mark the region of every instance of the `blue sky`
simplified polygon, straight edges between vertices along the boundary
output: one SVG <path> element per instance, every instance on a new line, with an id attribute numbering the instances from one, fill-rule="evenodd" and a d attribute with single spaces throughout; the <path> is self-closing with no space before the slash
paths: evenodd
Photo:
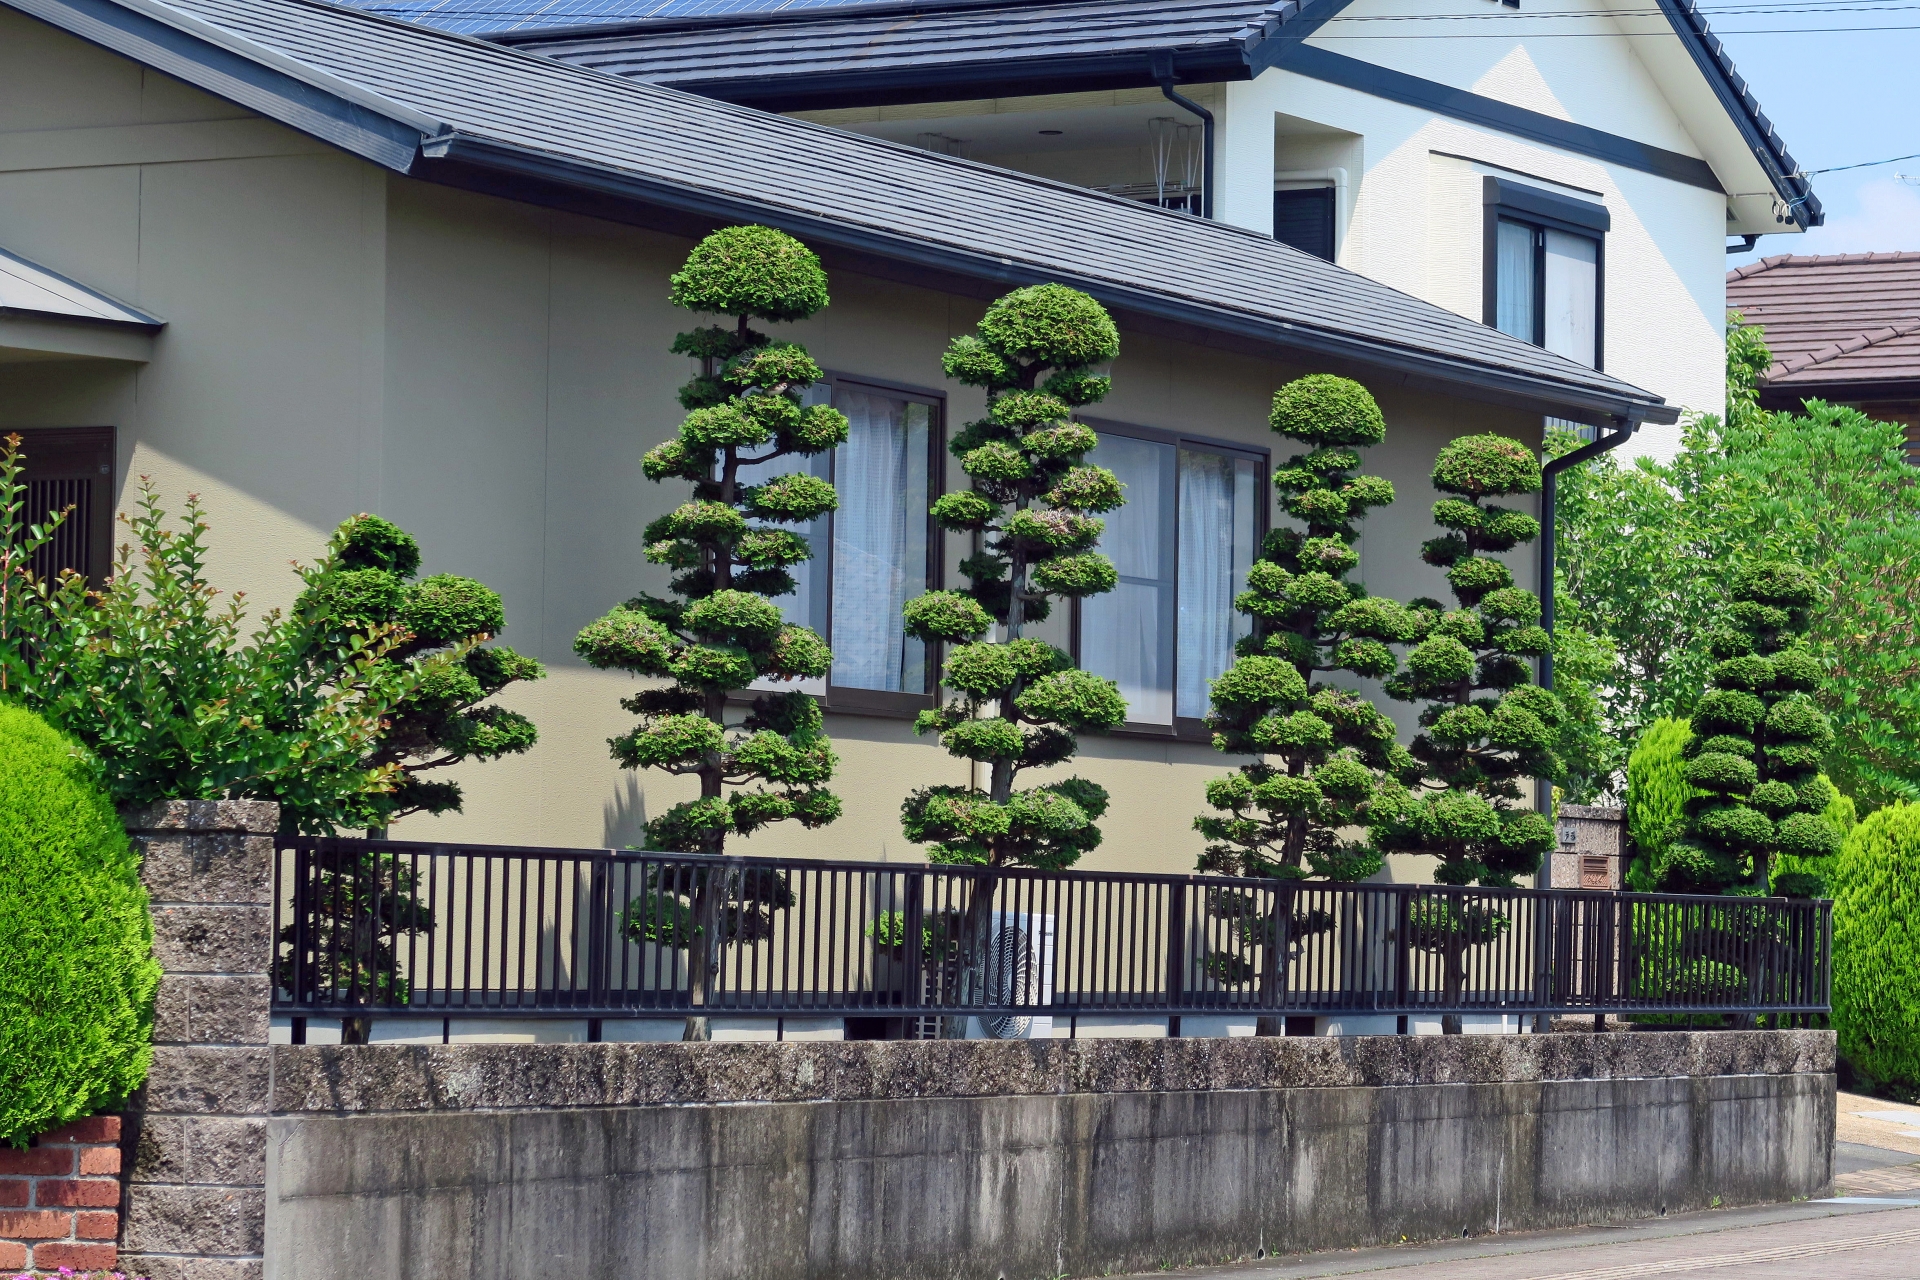
<path id="1" fill-rule="evenodd" d="M 1832 0 L 1803 14 L 1751 13 L 1767 6 L 1750 0 L 1714 0 L 1701 6 L 1790 150 L 1806 171 L 1920 152 L 1920 0 Z M 1762 237 L 1753 253 L 1728 257 L 1729 267 L 1778 253 L 1810 254 L 1920 249 L 1920 159 L 1812 177 L 1826 212 L 1826 224 L 1805 234 Z M 1760 34 L 1764 31 L 1790 30 L 1792 34 Z M 1730 7 L 1749 12 L 1718 13 Z M 1871 27 L 1908 29 L 1868 31 Z"/>

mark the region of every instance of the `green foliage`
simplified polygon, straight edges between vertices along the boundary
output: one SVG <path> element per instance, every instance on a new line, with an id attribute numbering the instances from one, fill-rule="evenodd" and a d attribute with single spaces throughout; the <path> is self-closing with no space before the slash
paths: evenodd
<path id="1" fill-rule="evenodd" d="M 49 540 L 64 514 L 52 512 L 42 524 L 27 510 L 18 437 L 9 437 L 0 457 L 0 693 L 38 712 L 90 750 L 115 805 L 138 805 L 169 798 L 256 798 L 279 802 L 286 824 L 317 833 L 366 824 L 395 784 L 398 767 L 367 762 L 381 740 L 386 718 L 415 692 L 420 674 L 392 658 L 406 640 L 398 626 L 362 616 L 388 597 L 369 584 L 384 571 L 343 563 L 333 550 L 317 565 L 296 568 L 304 590 L 291 613 L 271 612 L 243 639 L 244 609 L 239 595 L 224 599 L 205 577 L 208 525 L 198 499 L 189 497 L 180 527 L 171 527 L 155 493 L 143 479 L 132 515 L 121 515 L 129 536 L 110 578 L 96 591 L 71 571 L 49 583 L 31 573 L 32 553 Z M 403 563 L 407 554 L 378 530 L 373 557 Z"/>
<path id="2" fill-rule="evenodd" d="M 1684 782 L 1695 790 L 1683 803 L 1684 819 L 1668 850 L 1661 886 L 1679 892 L 1779 892 L 1808 897 L 1820 891 L 1817 875 L 1803 871 L 1773 879 L 1772 862 L 1780 855 L 1819 860 L 1838 851 L 1840 834 L 1821 816 L 1832 800 L 1832 789 L 1819 775 L 1819 763 L 1833 743 L 1830 725 L 1811 697 L 1809 686 L 1817 684 L 1818 666 L 1805 646 L 1813 608 L 1825 593 L 1817 579 L 1800 565 L 1761 560 L 1741 567 L 1707 642 L 1716 662 L 1711 687 L 1695 705 L 1691 736 L 1682 748 Z"/>
<path id="3" fill-rule="evenodd" d="M 1877 1082 L 1911 1090 L 1920 1088 L 1920 806 L 1897 802 L 1868 815 L 1851 831 L 1829 872 L 1834 896 L 1833 978 L 1833 1020 L 1840 1054 L 1859 1072 Z"/>
<path id="4" fill-rule="evenodd" d="M 1389 645 L 1413 639 L 1424 622 L 1416 613 L 1344 579 L 1357 564 L 1358 523 L 1370 508 L 1392 502 L 1392 486 L 1376 477 L 1355 474 L 1360 458 L 1349 446 L 1379 443 L 1386 429 L 1379 409 L 1364 386 L 1332 375 L 1311 375 L 1288 384 L 1274 395 L 1270 423 L 1275 431 L 1309 446 L 1275 470 L 1275 500 L 1303 526 L 1270 532 L 1236 606 L 1252 623 L 1235 665 L 1213 683 L 1209 723 L 1217 750 L 1252 758 L 1233 773 L 1208 784 L 1206 796 L 1213 813 L 1196 817 L 1195 826 L 1208 841 L 1199 869 L 1236 875 L 1361 881 L 1379 869 L 1382 856 L 1369 842 L 1346 834 L 1367 825 L 1381 779 L 1413 768 L 1390 719 L 1359 694 L 1323 682 L 1323 672 L 1383 679 L 1397 668 Z"/>
<path id="5" fill-rule="evenodd" d="M 1688 423 L 1679 455 L 1663 466 L 1645 458 L 1623 465 L 1610 455 L 1561 478 L 1558 561 L 1565 567 L 1562 617 L 1606 636 L 1620 649 L 1623 672 L 1603 693 L 1610 728 L 1627 740 L 1658 715 L 1688 715 L 1715 661 L 1708 642 L 1715 609 L 1739 567 L 1767 559 L 1802 563 L 1826 584 L 1827 598 L 1813 616 L 1808 649 L 1824 663 L 1825 678 L 1814 696 L 1833 724 L 1835 743 L 1823 765 L 1840 789 L 1870 804 L 1920 799 L 1920 578 L 1909 568 L 1920 556 L 1920 475 L 1904 458 L 1904 429 L 1815 399 L 1798 415 L 1762 413 L 1754 401 L 1755 377 L 1771 362 L 1761 332 L 1732 317 L 1728 340 L 1729 415 L 1725 421 L 1703 416 Z M 1560 452 L 1579 443 L 1565 436 L 1553 445 Z"/>
<path id="6" fill-rule="evenodd" d="M 396 942 L 403 936 L 432 931 L 435 916 L 420 895 L 418 866 L 394 853 L 363 849 L 326 858 L 313 876 L 311 892 L 319 927 L 289 922 L 277 937 L 282 947 L 274 963 L 275 985 L 303 1000 L 405 1004 L 411 985 L 401 973 Z M 312 985 L 298 991 L 303 979 Z"/>
<path id="7" fill-rule="evenodd" d="M 527 752 L 537 741 L 537 729 L 527 716 L 487 702 L 513 683 L 543 678 L 542 665 L 503 646 L 479 647 L 505 627 L 504 607 L 500 595 L 477 581 L 444 573 L 415 582 L 422 558 L 417 543 L 399 527 L 377 516 L 361 514 L 342 522 L 330 541 L 329 556 L 337 571 L 308 587 L 295 613 L 329 610 L 395 637 L 381 663 L 407 678 L 411 690 L 388 712 L 378 739 L 361 763 L 393 780 L 391 789 L 368 798 L 358 824 L 380 829 L 409 814 L 459 812 L 464 798 L 459 783 L 433 779 L 430 771 Z"/>
<path id="8" fill-rule="evenodd" d="M 1685 802 L 1698 793 L 1687 780 L 1688 763 L 1683 753 L 1693 734 L 1687 720 L 1664 717 L 1654 720 L 1640 735 L 1627 761 L 1626 823 L 1634 852 L 1625 876 L 1630 890 L 1653 893 L 1658 888 L 1665 871 L 1667 850 L 1684 812 Z"/>
<path id="9" fill-rule="evenodd" d="M 151 956 L 152 930 L 135 854 L 82 746 L 27 710 L 0 702 L 0 1143 L 20 1146 L 45 1131 L 118 1105 L 143 1081 L 151 1056 L 151 1028 L 159 968 Z"/>
<path id="10" fill-rule="evenodd" d="M 826 675 L 832 657 L 818 633 L 785 622 L 772 599 L 794 589 L 789 567 L 812 558 L 807 539 L 778 525 L 805 524 L 838 506 L 832 484 L 812 476 L 786 475 L 755 486 L 740 479 L 742 466 L 825 452 L 847 439 L 846 417 L 825 405 L 803 406 L 802 393 L 823 375 L 803 348 L 752 331 L 748 320 L 793 321 L 811 316 L 828 304 L 826 280 L 815 255 L 800 242 L 766 227 L 724 228 L 701 241 L 672 280 L 672 300 L 681 307 L 735 316 L 736 324 L 679 334 L 672 349 L 700 360 L 700 373 L 681 390 L 688 412 L 676 437 L 647 453 L 643 469 L 650 480 L 687 480 L 693 499 L 648 525 L 646 558 L 675 570 L 671 598 L 641 594 L 580 631 L 573 648 L 592 665 L 670 682 L 622 700 L 641 722 L 609 744 L 620 765 L 699 778 L 701 796 L 660 813 L 647 824 L 649 846 L 666 851 L 720 853 L 728 833 L 746 837 L 770 823 L 789 820 L 814 828 L 839 816 L 839 800 L 825 788 L 836 763 L 816 700 L 799 692 L 762 694 L 740 724 L 727 724 L 728 697 L 762 679 L 788 680 Z M 701 880 L 657 887 L 664 921 L 670 897 L 694 914 L 688 928 L 717 947 L 722 900 L 742 885 Z"/>
<path id="11" fill-rule="evenodd" d="M 1021 634 L 1023 624 L 1047 618 L 1052 598 L 1077 598 L 1110 591 L 1118 579 L 1110 560 L 1093 550 L 1105 526 L 1097 514 L 1121 506 L 1121 487 L 1110 471 L 1082 464 L 1098 437 L 1073 419 L 1074 409 L 1105 397 L 1109 381 L 1092 370 L 1118 352 L 1118 331 L 1102 307 L 1085 294 L 1055 284 L 1018 289 L 992 303 L 974 333 L 954 340 L 943 360 L 947 376 L 988 392 L 988 416 L 957 431 L 950 445 L 972 485 L 935 503 L 932 514 L 947 528 L 974 532 L 980 549 L 960 566 L 970 582 L 963 592 L 930 592 L 906 604 L 906 631 L 930 643 L 947 642 L 946 685 L 957 697 L 916 721 L 918 733 L 937 733 L 949 754 L 989 766 L 988 789 L 935 785 L 910 793 L 902 807 L 903 830 L 937 862 L 1053 868 L 1069 866 L 1101 840 L 1096 823 L 1108 806 L 1104 789 L 1074 777 L 1015 791 L 1020 772 L 1064 763 L 1076 752 L 1078 733 L 1104 731 L 1125 720 L 1125 706 L 1114 683 L 1074 669 L 1070 655 Z M 997 621 L 1006 630 L 1004 642 L 984 639 Z M 985 921 L 970 919 L 967 927 L 977 936 Z"/>
<path id="12" fill-rule="evenodd" d="M 1482 435 L 1457 439 L 1443 448 L 1432 471 L 1435 488 L 1455 495 L 1434 504 L 1434 521 L 1448 532 L 1424 545 L 1422 558 L 1445 570 L 1459 608 L 1449 610 L 1434 600 L 1414 601 L 1421 620 L 1403 671 L 1385 684 L 1390 697 L 1424 704 L 1410 754 L 1419 765 L 1413 789 L 1383 794 L 1374 811 L 1376 839 L 1384 849 L 1426 853 L 1441 859 L 1435 878 L 1442 884 L 1508 886 L 1536 870 L 1552 842 L 1551 825 L 1541 813 L 1518 807 L 1523 779 L 1562 779 L 1565 711 L 1558 697 L 1534 683 L 1528 660 L 1546 653 L 1551 642 L 1539 623 L 1542 609 L 1536 596 L 1512 585 L 1511 570 L 1492 556 L 1534 539 L 1539 529 L 1532 517 L 1485 500 L 1537 491 L 1542 481 L 1539 461 L 1528 447 L 1502 436 Z"/>

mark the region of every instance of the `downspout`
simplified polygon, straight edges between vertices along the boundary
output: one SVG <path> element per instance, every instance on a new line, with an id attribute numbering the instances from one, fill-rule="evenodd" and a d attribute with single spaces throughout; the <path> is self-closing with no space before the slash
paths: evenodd
<path id="1" fill-rule="evenodd" d="M 1150 53 L 1151 74 L 1167 99 L 1199 117 L 1203 125 L 1203 169 L 1202 216 L 1210 221 L 1214 218 L 1215 163 L 1214 153 L 1215 123 L 1212 112 L 1175 91 L 1174 56 L 1172 50 L 1163 50 Z"/>

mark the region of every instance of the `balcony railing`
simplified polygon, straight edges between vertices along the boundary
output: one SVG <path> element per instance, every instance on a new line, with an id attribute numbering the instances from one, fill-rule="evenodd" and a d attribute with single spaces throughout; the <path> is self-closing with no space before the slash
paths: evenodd
<path id="1" fill-rule="evenodd" d="M 1168 1015 L 1803 1013 L 1829 1009 L 1831 912 L 1827 901 L 1370 884 L 1336 885 L 1189 875 L 1148 875 L 281 837 L 276 872 L 275 1011 L 291 1015 L 651 1018 L 697 1012 L 734 1016 L 976 1016 L 1002 1034 L 1017 1019 L 1107 1014 Z"/>

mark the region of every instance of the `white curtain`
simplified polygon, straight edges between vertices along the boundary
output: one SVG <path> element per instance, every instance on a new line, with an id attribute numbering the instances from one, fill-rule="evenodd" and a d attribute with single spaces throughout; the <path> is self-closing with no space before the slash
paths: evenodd
<path id="1" fill-rule="evenodd" d="M 1536 329 L 1535 304 L 1535 228 L 1529 224 L 1500 220 L 1497 225 L 1496 278 L 1496 326 L 1498 330 L 1530 343 L 1535 341 Z"/>
<path id="2" fill-rule="evenodd" d="M 812 559 L 788 568 L 796 582 L 795 592 L 774 599 L 787 623 L 810 627 L 826 638 L 828 631 L 827 595 L 821 585 L 825 583 L 829 550 L 829 517 L 822 517 L 803 524 L 770 524 L 766 526 L 791 531 L 805 538 L 814 553 Z M 830 456 L 824 453 L 808 457 L 788 455 L 763 464 L 740 467 L 736 479 L 743 485 L 762 484 L 784 474 L 801 473 L 830 478 L 831 470 Z M 794 691 L 823 695 L 827 689 L 824 677 L 791 681 L 759 680 L 749 687 L 757 690 Z M 824 404 L 830 402 L 831 388 L 821 383 L 802 394 L 804 404 Z"/>
<path id="3" fill-rule="evenodd" d="M 1113 559 L 1121 580 L 1114 591 L 1085 599 L 1081 616 L 1081 655 L 1083 668 L 1116 681 L 1129 706 L 1128 721 L 1145 724 L 1172 724 L 1175 584 L 1176 449 L 1171 445 L 1104 433 L 1089 460 L 1114 471 L 1125 487 L 1126 506 L 1105 515 L 1106 527 L 1099 549 Z"/>
<path id="4" fill-rule="evenodd" d="M 905 602 L 927 590 L 929 408 L 925 404 L 842 387 L 834 402 L 849 419 L 849 440 L 835 452 L 834 476 L 840 506 L 833 520 L 832 683 L 839 687 L 918 693 L 926 691 L 924 644 L 904 634 L 902 612 Z"/>
<path id="5" fill-rule="evenodd" d="M 1545 308 L 1544 345 L 1546 349 L 1592 368 L 1596 365 L 1597 280 L 1597 240 L 1553 229 L 1545 230 Z"/>
<path id="6" fill-rule="evenodd" d="M 1203 718 L 1209 710 L 1209 682 L 1231 666 L 1234 642 L 1249 631 L 1251 621 L 1233 609 L 1233 599 L 1243 587 L 1255 551 L 1257 466 L 1253 459 L 1184 448 L 1179 452 L 1178 679 L 1176 714 L 1182 717 Z"/>

